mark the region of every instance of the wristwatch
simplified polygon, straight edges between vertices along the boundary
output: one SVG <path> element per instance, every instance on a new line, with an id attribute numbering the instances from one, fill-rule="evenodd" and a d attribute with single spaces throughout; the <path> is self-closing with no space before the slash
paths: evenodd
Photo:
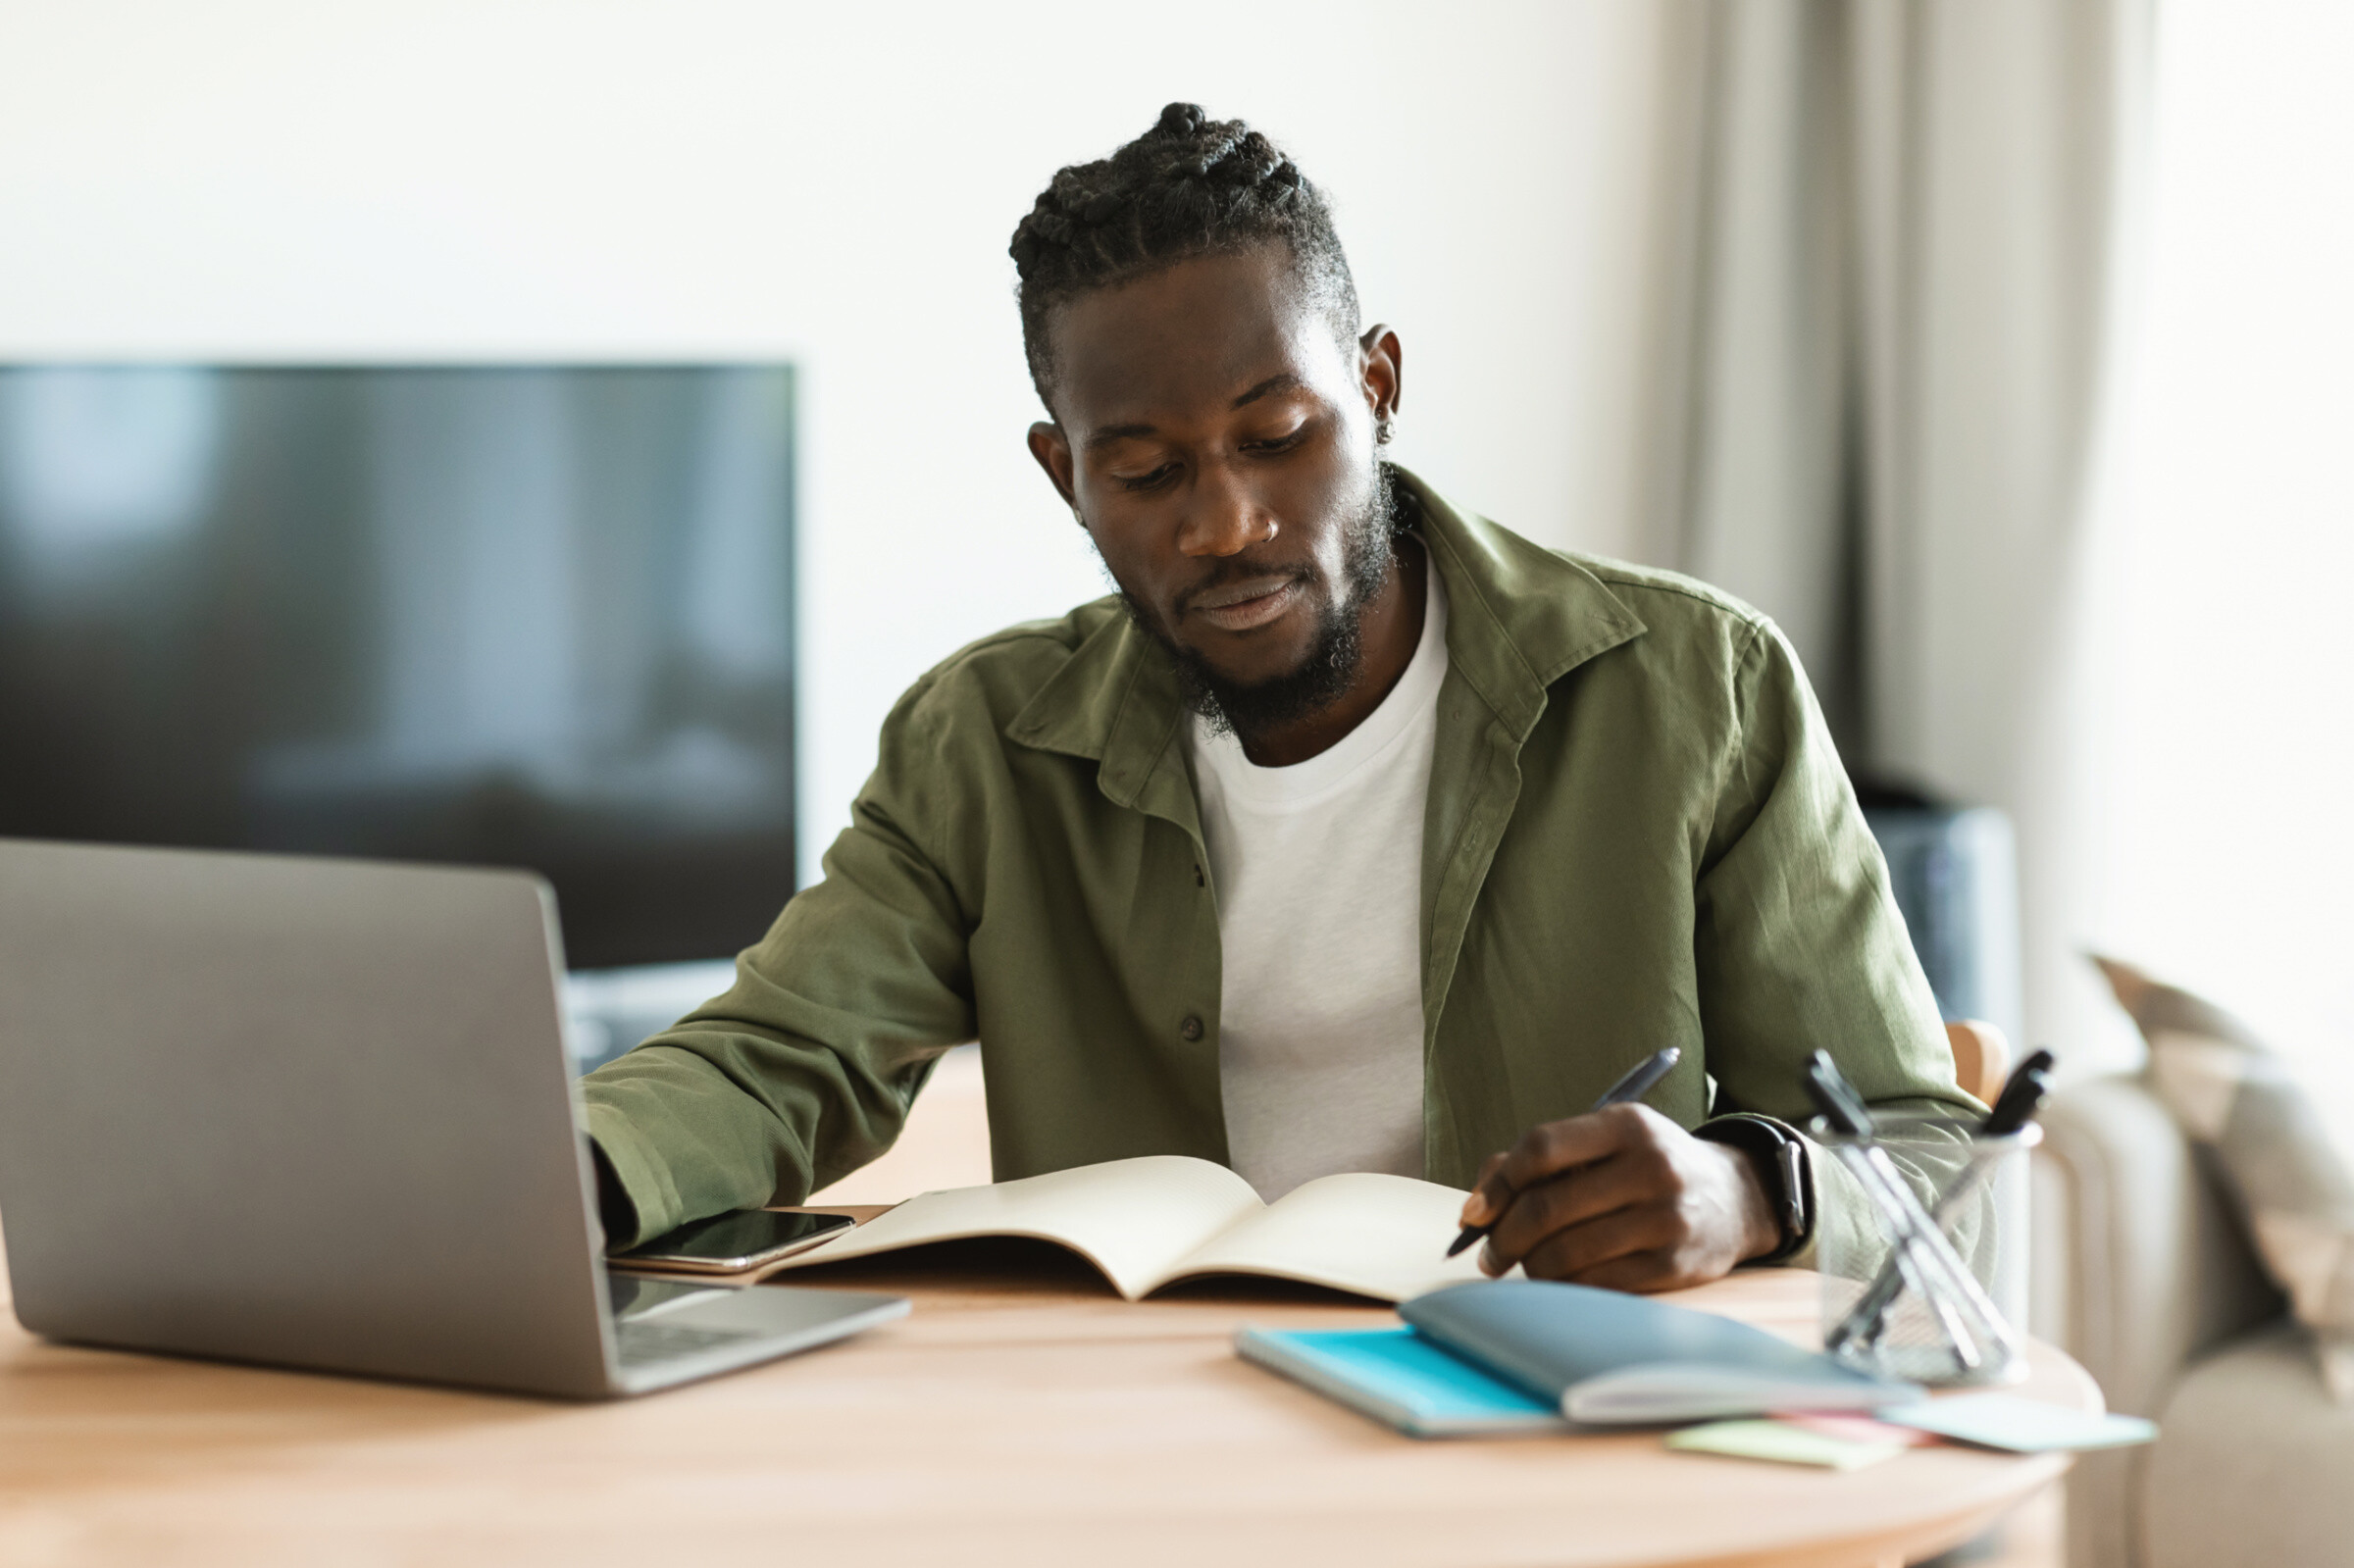
<path id="1" fill-rule="evenodd" d="M 1769 1117 L 1742 1112 L 1710 1120 L 1694 1130 L 1693 1137 L 1736 1147 L 1751 1156 L 1766 1178 L 1767 1198 L 1781 1229 L 1781 1243 L 1771 1251 L 1749 1262 L 1764 1264 L 1778 1262 L 1800 1251 L 1811 1239 L 1814 1219 L 1810 1154 L 1805 1140 L 1789 1126 Z"/>

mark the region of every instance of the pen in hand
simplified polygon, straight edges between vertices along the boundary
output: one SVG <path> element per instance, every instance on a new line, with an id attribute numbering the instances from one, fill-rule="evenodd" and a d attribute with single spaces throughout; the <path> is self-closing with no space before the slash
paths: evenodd
<path id="1" fill-rule="evenodd" d="M 1675 1066 L 1680 1057 L 1680 1048 L 1670 1046 L 1661 1050 L 1639 1063 L 1616 1082 L 1594 1103 L 1587 1114 L 1638 1099 L 1647 1092 Z M 1454 1258 L 1490 1234 L 1497 1222 L 1493 1220 L 1484 1225 L 1466 1226 L 1447 1250 L 1447 1257 Z"/>

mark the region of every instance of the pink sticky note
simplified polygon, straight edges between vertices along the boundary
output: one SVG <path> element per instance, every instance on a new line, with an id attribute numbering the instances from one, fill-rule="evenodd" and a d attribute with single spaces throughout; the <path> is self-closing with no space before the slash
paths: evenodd
<path id="1" fill-rule="evenodd" d="M 1851 1442 L 1919 1446 L 1937 1442 L 1933 1434 L 1878 1421 L 1868 1417 L 1807 1413 L 1780 1413 L 1773 1418 L 1788 1425 L 1823 1436 Z"/>

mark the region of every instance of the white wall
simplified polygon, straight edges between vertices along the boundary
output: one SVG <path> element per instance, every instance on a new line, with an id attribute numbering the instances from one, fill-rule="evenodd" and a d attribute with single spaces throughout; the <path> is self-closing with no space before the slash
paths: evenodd
<path id="1" fill-rule="evenodd" d="M 1108 152 L 1179 96 L 1254 121 L 1285 142 L 1334 197 L 1369 313 L 1401 329 L 1409 375 L 1399 454 L 1463 501 L 1550 542 L 1631 551 L 1652 85 L 1660 15 L 1648 2 L 1202 4 L 1181 11 L 1061 3 L 821 6 L 625 0 L 403 0 L 399 3 L 0 1 L 0 360 L 63 356 L 289 359 L 790 358 L 804 369 L 802 830 L 810 871 L 871 762 L 877 722 L 910 679 L 966 639 L 1102 592 L 1095 561 L 1023 449 L 1035 406 L 1022 367 L 1004 241 L 1055 166 Z"/>

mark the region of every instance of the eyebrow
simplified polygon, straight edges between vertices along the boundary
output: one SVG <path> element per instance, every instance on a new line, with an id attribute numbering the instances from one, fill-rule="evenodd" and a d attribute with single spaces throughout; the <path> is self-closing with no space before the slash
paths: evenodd
<path id="1" fill-rule="evenodd" d="M 1264 397 L 1275 393 L 1300 389 L 1304 384 L 1298 376 L 1287 372 L 1268 378 L 1237 397 L 1229 409 L 1239 409 Z"/>
<path id="2" fill-rule="evenodd" d="M 1237 396 L 1230 405 L 1230 410 L 1238 410 L 1270 395 L 1301 389 L 1305 384 L 1298 375 L 1287 372 L 1266 379 Z M 1147 437 L 1156 433 L 1156 428 L 1147 422 L 1100 427 L 1089 435 L 1085 445 L 1091 450 L 1131 438 Z"/>

